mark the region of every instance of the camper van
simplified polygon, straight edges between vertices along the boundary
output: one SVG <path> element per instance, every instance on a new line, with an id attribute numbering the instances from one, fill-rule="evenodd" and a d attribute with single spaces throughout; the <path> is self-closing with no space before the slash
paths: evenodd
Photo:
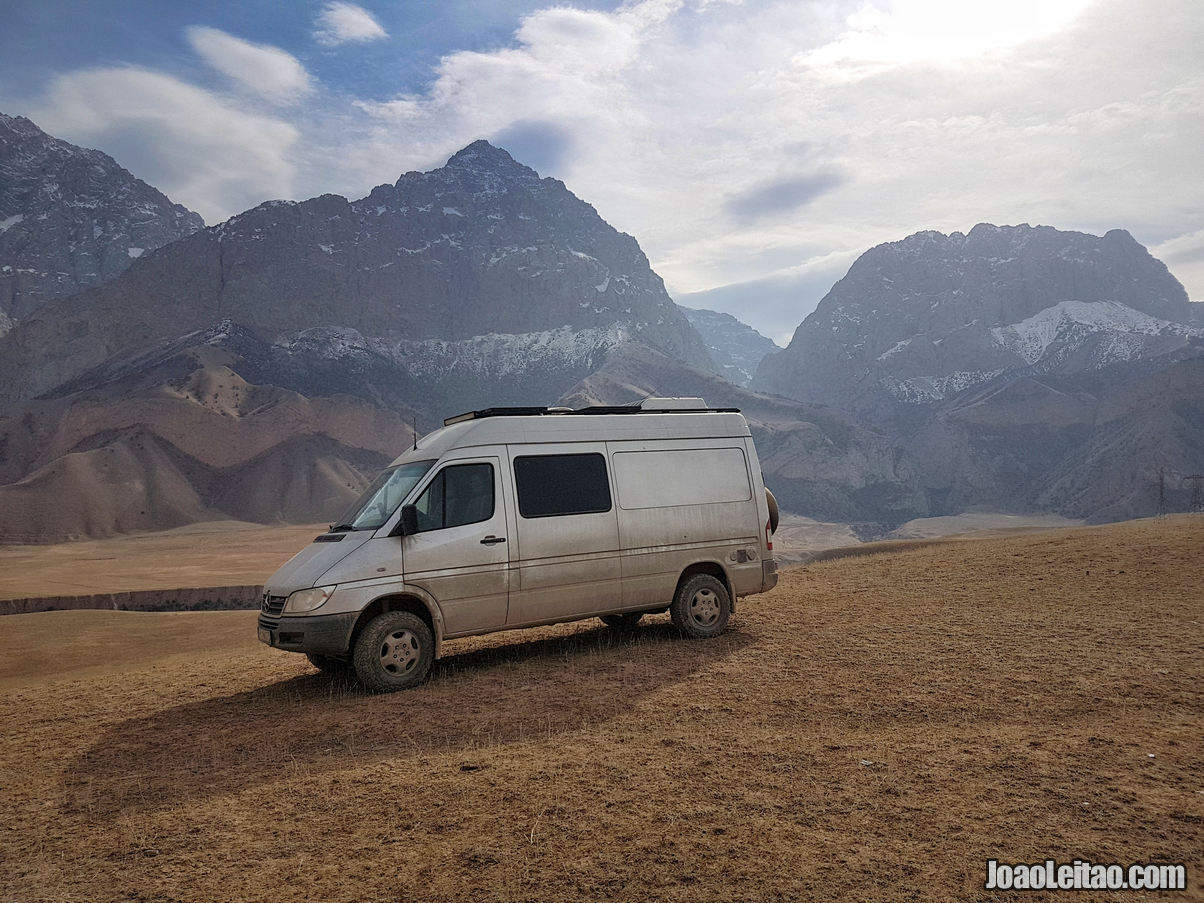
<path id="1" fill-rule="evenodd" d="M 700 398 L 649 398 L 636 405 L 581 408 L 490 408 L 453 417 L 417 442 L 378 476 L 340 521 L 282 567 L 266 584 L 258 626 L 259 640 L 274 647 L 304 654 L 323 671 L 352 670 L 364 686 L 377 692 L 402 689 L 423 681 L 446 639 L 596 617 L 617 630 L 633 629 L 644 614 L 668 612 L 684 636 L 708 639 L 725 631 L 737 598 L 770 590 L 778 581 L 770 536 L 777 527 L 777 505 L 765 487 L 748 424 L 737 409 L 708 409 Z"/>

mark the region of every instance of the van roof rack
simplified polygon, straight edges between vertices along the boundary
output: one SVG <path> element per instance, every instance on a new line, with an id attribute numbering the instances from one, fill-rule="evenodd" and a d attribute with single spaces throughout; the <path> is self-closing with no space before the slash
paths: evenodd
<path id="1" fill-rule="evenodd" d="M 626 405 L 593 405 L 575 409 L 541 406 L 492 407 L 458 414 L 443 421 L 446 426 L 477 419 L 493 417 L 547 415 L 554 416 L 659 413 L 740 413 L 740 408 L 708 408 L 702 398 L 686 398 L 649 397 L 638 403 Z"/>

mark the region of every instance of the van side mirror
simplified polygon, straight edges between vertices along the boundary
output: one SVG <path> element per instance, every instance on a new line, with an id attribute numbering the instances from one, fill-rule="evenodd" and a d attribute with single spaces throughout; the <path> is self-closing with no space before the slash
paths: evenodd
<path id="1" fill-rule="evenodd" d="M 418 513 L 415 505 L 411 504 L 403 505 L 400 511 L 399 530 L 400 535 L 405 536 L 414 534 L 418 532 Z"/>

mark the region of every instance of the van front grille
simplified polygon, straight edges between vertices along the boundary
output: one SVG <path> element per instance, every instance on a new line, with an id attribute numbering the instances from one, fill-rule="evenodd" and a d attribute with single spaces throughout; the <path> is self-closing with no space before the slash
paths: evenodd
<path id="1" fill-rule="evenodd" d="M 268 630 L 275 631 L 279 627 L 281 623 L 279 619 L 271 618 L 261 615 L 258 620 L 258 626 Z"/>
<path id="2" fill-rule="evenodd" d="M 267 615 L 272 616 L 278 616 L 282 614 L 287 596 L 282 596 L 270 595 L 266 593 L 263 595 L 262 608 L 262 612 Z"/>

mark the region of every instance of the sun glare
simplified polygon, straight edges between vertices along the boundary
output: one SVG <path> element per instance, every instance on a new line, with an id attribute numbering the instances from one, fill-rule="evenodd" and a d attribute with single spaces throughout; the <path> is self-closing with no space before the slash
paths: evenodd
<path id="1" fill-rule="evenodd" d="M 799 62 L 809 66 L 868 71 L 920 62 L 950 62 L 1013 46 L 1055 33 L 1073 21 L 1089 4 L 1090 0 L 994 0 L 985 3 L 972 0 L 897 0 L 892 3 L 867 3 L 847 18 L 848 29 L 832 42 L 801 56 Z"/>

